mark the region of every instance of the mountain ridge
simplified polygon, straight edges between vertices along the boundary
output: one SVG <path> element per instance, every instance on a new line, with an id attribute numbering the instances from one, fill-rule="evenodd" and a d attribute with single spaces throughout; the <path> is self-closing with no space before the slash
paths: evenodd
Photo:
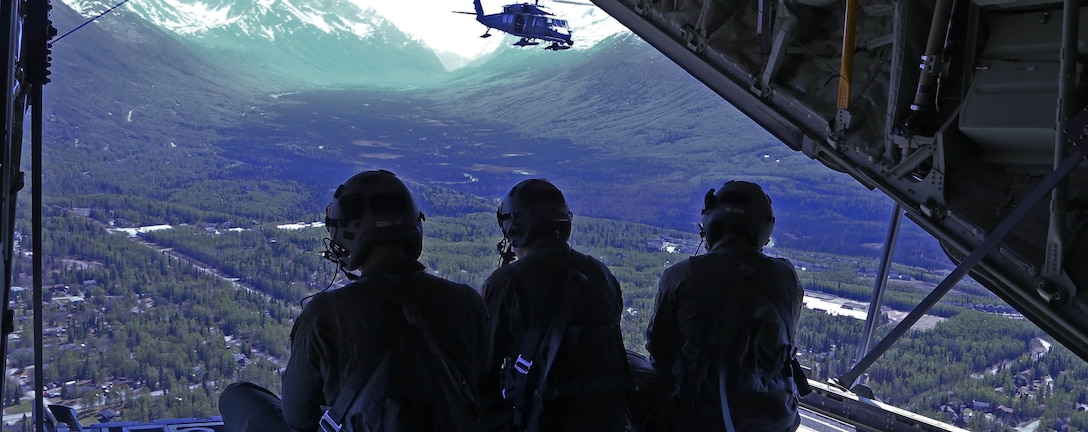
<path id="1" fill-rule="evenodd" d="M 257 75 L 295 86 L 364 85 L 381 85 L 395 87 L 424 85 L 444 79 L 446 71 L 438 56 L 420 41 L 409 36 L 371 9 L 362 9 L 345 0 L 324 0 L 297 5 L 289 0 L 218 0 L 211 2 L 193 2 L 178 0 L 148 0 L 115 10 L 108 15 L 133 16 L 165 30 L 194 50 L 203 53 L 222 67 L 241 75 Z M 112 5 L 101 0 L 69 0 L 66 4 L 87 17 L 98 15 Z"/>

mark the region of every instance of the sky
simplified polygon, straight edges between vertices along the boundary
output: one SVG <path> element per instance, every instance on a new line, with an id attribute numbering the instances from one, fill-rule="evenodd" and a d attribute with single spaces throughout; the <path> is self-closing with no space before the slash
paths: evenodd
<path id="1" fill-rule="evenodd" d="M 487 29 L 477 22 L 473 15 L 457 14 L 453 11 L 474 12 L 473 0 L 349 0 L 363 9 L 371 8 L 388 19 L 401 30 L 423 41 L 435 50 L 449 52 L 470 59 L 492 52 L 502 44 L 514 42 L 496 30 L 491 30 L 492 38 L 479 38 Z M 568 20 L 573 30 L 589 26 L 609 34 L 623 28 L 599 9 L 591 5 L 574 5 L 545 0 L 540 0 L 542 5 L 556 15 Z M 503 5 L 532 0 L 481 0 L 485 14 L 501 13 Z M 574 31 L 576 41 L 583 40 L 578 31 Z"/>
<path id="2" fill-rule="evenodd" d="M 502 37 L 480 38 L 486 28 L 476 21 L 474 15 L 456 14 L 452 11 L 474 11 L 472 0 L 457 1 L 451 0 L 350 0 L 362 9 L 372 8 L 406 33 L 425 42 L 434 49 L 453 53 L 466 58 L 475 58 L 494 51 L 503 41 Z M 481 0 L 485 13 L 500 13 L 503 3 L 492 0 Z"/>

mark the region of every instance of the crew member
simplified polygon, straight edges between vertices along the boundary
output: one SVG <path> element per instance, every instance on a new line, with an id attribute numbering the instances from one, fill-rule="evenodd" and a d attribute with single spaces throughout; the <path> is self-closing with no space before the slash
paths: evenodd
<path id="1" fill-rule="evenodd" d="M 770 199 L 757 184 L 740 181 L 731 181 L 705 195 L 700 234 L 706 242 L 708 253 L 692 257 L 667 268 L 660 279 L 654 314 L 647 330 L 647 347 L 653 366 L 666 382 L 672 382 L 667 408 L 674 411 L 666 416 L 673 430 L 710 431 L 793 431 L 800 425 L 798 384 L 808 385 L 795 359 L 795 341 L 799 317 L 803 302 L 803 290 L 791 263 L 787 259 L 767 257 L 761 250 L 769 241 L 775 222 Z"/>
<path id="2" fill-rule="evenodd" d="M 344 431 L 380 430 L 399 431 L 476 431 L 478 408 L 475 396 L 486 350 L 486 313 L 481 297 L 473 288 L 428 274 L 417 260 L 421 253 L 423 216 L 406 186 L 391 172 L 380 170 L 355 174 L 337 189 L 327 209 L 326 227 L 329 234 L 326 254 L 353 282 L 339 289 L 318 293 L 306 304 L 291 333 L 292 353 L 282 379 L 282 401 L 269 391 L 247 382 L 231 385 L 221 394 L 220 407 L 225 423 L 230 431 L 313 431 L 344 427 Z"/>
<path id="3" fill-rule="evenodd" d="M 567 242 L 570 236 L 572 215 L 560 190 L 546 180 L 530 179 L 519 183 L 505 196 L 497 212 L 498 223 L 511 253 L 503 256 L 517 260 L 501 266 L 484 283 L 484 296 L 489 312 L 489 334 L 492 345 L 486 363 L 490 371 L 482 387 L 487 429 L 495 431 L 567 431 L 619 432 L 625 429 L 625 392 L 630 384 L 620 327 L 622 296 L 619 283 L 603 263 L 571 248 Z"/>

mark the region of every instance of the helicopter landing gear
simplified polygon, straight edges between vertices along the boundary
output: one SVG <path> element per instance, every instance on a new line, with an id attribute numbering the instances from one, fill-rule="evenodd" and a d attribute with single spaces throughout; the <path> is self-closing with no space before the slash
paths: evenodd
<path id="1" fill-rule="evenodd" d="M 553 43 L 545 47 L 546 50 L 558 51 L 562 50 L 566 50 L 571 48 L 571 45 L 565 44 L 561 44 L 557 42 L 553 42 Z"/>
<path id="2" fill-rule="evenodd" d="M 538 45 L 541 43 L 524 37 L 517 42 L 512 45 L 517 46 L 533 46 Z"/>
<path id="3" fill-rule="evenodd" d="M 487 38 L 493 36 L 489 34 L 490 29 L 490 27 L 484 34 L 479 37 L 482 38 Z"/>

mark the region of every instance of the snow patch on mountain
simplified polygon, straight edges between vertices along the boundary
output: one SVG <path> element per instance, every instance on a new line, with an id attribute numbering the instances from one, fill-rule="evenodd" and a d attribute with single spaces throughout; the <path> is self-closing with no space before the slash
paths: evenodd
<path id="1" fill-rule="evenodd" d="M 385 20 L 371 10 L 363 10 L 349 1 L 330 1 L 248 0 L 133 0 L 121 7 L 163 28 L 183 36 L 201 36 L 216 30 L 235 27 L 244 34 L 273 40 L 284 33 L 291 34 L 292 26 L 286 24 L 297 23 L 327 34 L 345 33 L 364 38 L 370 37 Z M 62 0 L 70 7 L 88 17 L 99 14 L 108 7 L 102 0 Z"/>
<path id="2" fill-rule="evenodd" d="M 573 49 L 586 48 L 591 48 L 613 35 L 631 33 L 628 29 L 602 10 L 594 6 L 576 5 L 565 3 L 548 3 L 549 7 L 555 15 L 566 18 L 571 29 L 571 35 L 575 42 Z"/>

